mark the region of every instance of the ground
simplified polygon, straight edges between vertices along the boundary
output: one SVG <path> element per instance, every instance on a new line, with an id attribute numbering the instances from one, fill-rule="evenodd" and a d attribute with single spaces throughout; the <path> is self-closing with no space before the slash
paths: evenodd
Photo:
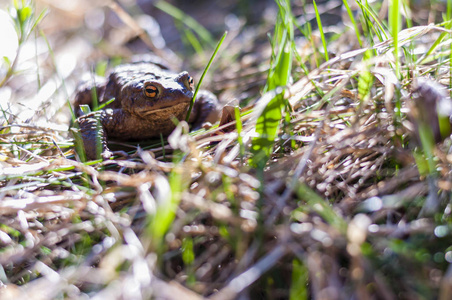
<path id="1" fill-rule="evenodd" d="M 452 289 L 451 202 L 451 58 L 450 19 L 452 8 L 444 3 L 361 2 L 235 1 L 118 1 L 1 1 L 0 6 L 1 38 L 0 56 L 4 57 L 0 66 L 0 299 L 177 299 L 352 299 L 448 299 Z M 191 133 L 182 121 L 171 135 L 157 140 L 111 144 L 131 155 L 85 162 L 72 125 L 71 101 L 83 73 L 106 75 L 113 66 L 148 53 L 162 57 L 174 70 L 188 70 L 198 84 L 216 94 L 229 113 L 228 119 Z"/>

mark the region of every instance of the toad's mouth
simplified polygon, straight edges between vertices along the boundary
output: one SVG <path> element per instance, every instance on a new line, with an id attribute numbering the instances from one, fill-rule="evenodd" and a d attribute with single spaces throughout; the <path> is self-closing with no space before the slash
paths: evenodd
<path id="1" fill-rule="evenodd" d="M 144 110 L 139 113 L 142 117 L 147 118 L 151 116 L 158 115 L 159 118 L 165 117 L 178 116 L 186 112 L 189 106 L 189 102 L 185 102 L 176 104 L 171 104 L 164 106 L 163 106 L 149 110 Z"/>

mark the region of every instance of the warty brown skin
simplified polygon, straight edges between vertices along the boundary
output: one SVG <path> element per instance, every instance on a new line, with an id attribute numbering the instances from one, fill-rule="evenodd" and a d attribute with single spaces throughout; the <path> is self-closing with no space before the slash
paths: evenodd
<path id="1" fill-rule="evenodd" d="M 74 105 L 77 114 L 82 115 L 78 105 L 86 104 L 92 106 L 93 87 L 96 89 L 100 105 L 114 98 L 116 99 L 102 110 L 90 113 L 79 117 L 76 121 L 79 126 L 84 145 L 87 158 L 91 160 L 96 158 L 96 143 L 98 139 L 97 133 L 99 130 L 103 158 L 109 158 L 112 154 L 107 145 L 107 140 L 112 139 L 125 141 L 130 140 L 141 140 L 169 135 L 175 127 L 173 119 L 184 120 L 193 96 L 193 81 L 187 72 L 175 73 L 151 63 L 136 63 L 122 65 L 114 68 L 107 79 L 99 77 L 89 78 L 81 84 L 76 95 Z M 205 122 L 214 122 L 218 119 L 219 111 L 218 101 L 212 93 L 202 90 L 198 95 L 189 122 L 193 128 L 199 128 Z"/>

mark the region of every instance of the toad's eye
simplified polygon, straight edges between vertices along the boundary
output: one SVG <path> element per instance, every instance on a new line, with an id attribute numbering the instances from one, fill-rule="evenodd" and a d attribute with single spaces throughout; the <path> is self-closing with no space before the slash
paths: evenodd
<path id="1" fill-rule="evenodd" d="M 192 77 L 190 75 L 188 78 L 188 82 L 189 86 L 193 91 L 194 88 L 194 81 Z"/>
<path id="2" fill-rule="evenodd" d="M 144 88 L 144 92 L 145 96 L 149 97 L 150 98 L 155 98 L 158 94 L 158 88 L 155 86 L 151 84 L 146 84 Z"/>

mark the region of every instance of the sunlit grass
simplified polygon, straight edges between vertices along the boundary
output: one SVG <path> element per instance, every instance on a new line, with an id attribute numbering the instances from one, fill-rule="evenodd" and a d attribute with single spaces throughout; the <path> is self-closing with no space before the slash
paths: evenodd
<path id="1" fill-rule="evenodd" d="M 294 36 L 293 21 L 293 16 L 290 9 L 290 2 L 282 0 L 278 2 L 279 10 L 278 21 L 275 26 L 275 31 L 272 43 L 272 52 L 271 67 L 268 74 L 266 87 L 263 91 L 268 92 L 268 102 L 264 102 L 260 105 L 264 105 L 256 122 L 256 132 L 259 136 L 253 139 L 252 148 L 253 157 L 251 159 L 251 165 L 257 166 L 259 169 L 263 169 L 273 150 L 275 140 L 277 136 L 283 114 L 283 109 L 288 105 L 283 97 L 284 87 L 288 84 L 292 71 L 292 45 Z"/>
<path id="2" fill-rule="evenodd" d="M 451 1 L 447 2 L 447 20 L 419 31 L 404 2 L 390 0 L 390 10 L 379 2 L 359 1 L 357 10 L 344 0 L 345 10 L 354 31 L 339 24 L 327 25 L 323 3 L 305 4 L 311 19 L 300 15 L 300 4 L 285 0 L 277 0 L 277 14 L 266 44 L 267 30 L 252 32 L 259 36 L 259 46 L 242 55 L 233 39 L 219 58 L 213 86 L 231 94 L 221 94 L 223 103 L 244 95 L 248 107 L 233 107 L 235 128 L 219 132 L 216 126 L 189 134 L 181 128 L 173 143 L 166 143 L 165 137 L 138 151 L 132 158 L 82 163 L 53 151 L 54 145 L 66 148 L 72 141 L 62 133 L 39 128 L 11 128 L 15 121 L 3 106 L 0 148 L 1 210 L 0 239 L 4 246 L 0 252 L 3 262 L 0 272 L 6 288 L 20 286 L 26 292 L 51 277 L 60 283 L 45 287 L 58 298 L 106 295 L 112 291 L 124 299 L 134 293 L 137 299 L 165 298 L 168 290 L 179 293 L 219 299 L 262 296 L 268 298 L 308 299 L 335 292 L 346 298 L 371 299 L 378 292 L 388 298 L 414 296 L 432 300 L 447 293 L 447 269 L 450 262 L 450 199 L 449 115 L 439 117 L 442 142 L 435 141 L 429 119 L 423 119 L 430 106 L 413 115 L 410 105 L 415 98 L 414 78 L 428 77 L 443 84 L 451 79 L 450 29 Z M 204 55 L 217 39 L 181 10 L 160 0 L 156 6 L 176 19 L 195 53 Z M 199 81 L 187 119 L 199 89 L 225 38 L 223 34 Z M 251 84 L 239 75 L 255 67 L 260 78 Z M 101 62 L 93 73 L 105 76 L 107 64 Z M 17 14 L 19 20 L 34 20 L 26 9 Z M 49 40 L 40 35 L 48 44 L 48 56 L 55 62 Z M 17 75 L 8 71 L 4 86 Z M 254 54 L 265 62 L 249 63 Z M 26 2 L 15 2 L 18 11 Z M 255 89 L 239 90 L 248 84 Z"/>
<path id="3" fill-rule="evenodd" d="M 11 18 L 14 23 L 17 35 L 18 41 L 18 46 L 16 55 L 14 60 L 10 61 L 8 57 L 4 56 L 1 58 L 7 67 L 7 71 L 3 78 L 1 78 L 0 83 L 0 88 L 4 86 L 10 78 L 15 73 L 17 64 L 22 46 L 27 41 L 29 37 L 34 31 L 37 25 L 40 23 L 47 13 L 47 10 L 42 10 L 42 12 L 37 15 L 33 4 L 29 2 L 15 0 L 10 10 Z M 9 42 L 8 40 L 3 42 Z"/>

